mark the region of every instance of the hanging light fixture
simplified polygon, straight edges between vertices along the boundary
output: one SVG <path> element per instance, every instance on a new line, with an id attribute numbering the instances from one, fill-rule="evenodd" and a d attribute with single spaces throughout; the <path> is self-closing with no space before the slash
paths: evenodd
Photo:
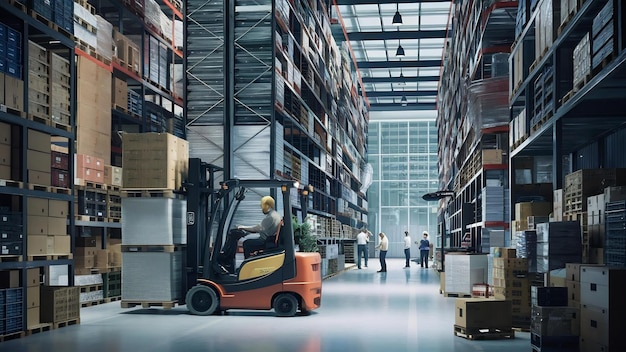
<path id="1" fill-rule="evenodd" d="M 400 81 L 399 80 L 398 85 L 403 86 L 406 84 L 405 77 L 404 77 L 402 68 L 401 66 L 401 70 L 400 77 L 399 75 Z"/>
<path id="2" fill-rule="evenodd" d="M 393 17 L 392 21 L 392 25 L 394 25 L 398 26 L 403 24 L 403 22 L 401 14 L 399 12 L 398 3 L 397 5 L 397 10 Z"/>
<path id="3" fill-rule="evenodd" d="M 408 105 L 408 101 L 406 96 L 404 94 L 401 99 L 401 104 L 404 108 L 405 107 Z"/>
<path id="4" fill-rule="evenodd" d="M 405 56 L 405 52 L 402 46 L 401 47 L 400 38 L 399 41 L 399 45 L 396 51 L 396 56 L 400 57 L 404 57 Z"/>

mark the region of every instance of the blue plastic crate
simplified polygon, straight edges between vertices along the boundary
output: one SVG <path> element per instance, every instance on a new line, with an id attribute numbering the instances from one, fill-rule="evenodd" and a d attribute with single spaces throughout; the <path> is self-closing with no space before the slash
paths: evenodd
<path id="1" fill-rule="evenodd" d="M 6 56 L 7 61 L 11 61 L 17 63 L 21 63 L 21 55 L 22 49 L 13 45 L 7 45 L 6 48 Z"/>
<path id="2" fill-rule="evenodd" d="M 19 64 L 15 62 L 12 62 L 7 60 L 6 69 L 6 73 L 19 79 L 22 79 L 22 65 Z"/>
<path id="3" fill-rule="evenodd" d="M 0 319 L 0 335 L 4 335 L 6 334 L 5 331 L 5 319 Z"/>
<path id="4" fill-rule="evenodd" d="M 16 30 L 9 27 L 5 27 L 7 28 L 7 43 L 10 45 L 14 45 L 21 48 L 22 46 L 22 34 Z"/>
<path id="5" fill-rule="evenodd" d="M 11 334 L 17 332 L 19 332 L 23 330 L 23 318 L 21 315 L 18 317 L 14 317 L 5 319 L 5 335 Z"/>
<path id="6" fill-rule="evenodd" d="M 23 314 L 23 306 L 22 302 L 18 302 L 20 303 L 15 303 L 5 304 L 4 310 L 5 308 L 4 316 L 7 318 L 24 315 Z"/>
<path id="7" fill-rule="evenodd" d="M 19 303 L 23 301 L 23 288 L 9 288 L 11 289 L 6 289 L 5 294 L 6 303 Z"/>
<path id="8" fill-rule="evenodd" d="M 7 40 L 7 28 L 4 24 L 0 23 L 0 42 L 5 43 Z"/>

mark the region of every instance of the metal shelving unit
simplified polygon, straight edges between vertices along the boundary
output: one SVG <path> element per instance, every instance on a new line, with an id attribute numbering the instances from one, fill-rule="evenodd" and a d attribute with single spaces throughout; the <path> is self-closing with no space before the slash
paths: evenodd
<path id="1" fill-rule="evenodd" d="M 307 213 L 330 219 L 338 219 L 345 223 L 366 223 L 366 211 L 363 206 L 365 195 L 359 192 L 361 167 L 364 163 L 366 123 L 367 115 L 359 97 L 351 92 L 354 87 L 344 80 L 339 60 L 345 65 L 345 72 L 352 73 L 351 63 L 342 55 L 330 32 L 330 3 L 322 1 L 305 2 L 301 1 L 265 0 L 252 5 L 242 2 L 213 2 L 189 1 L 187 5 L 186 26 L 188 40 L 186 66 L 188 97 L 186 116 L 187 135 L 193 155 L 224 168 L 223 177 L 293 179 L 303 185 L 312 185 L 315 190 L 308 198 Z M 300 198 L 294 205 L 300 213 L 303 209 Z M 256 212 L 256 205 L 249 211 Z"/>
<path id="2" fill-rule="evenodd" d="M 11 82 L 9 88 L 16 98 L 17 106 L 3 99 L 0 108 L 0 124 L 10 138 L 10 164 L 6 165 L 8 172 L 0 179 L 0 204 L 3 208 L 2 232 L 9 235 L 1 243 L 11 254 L 0 254 L 0 272 L 8 275 L 12 270 L 18 272 L 17 289 L 21 289 L 22 298 L 19 304 L 19 314 L 12 318 L 12 330 L 0 330 L 0 335 L 22 333 L 31 323 L 27 302 L 28 296 L 27 269 L 39 269 L 35 284 L 40 283 L 42 270 L 52 265 L 68 265 L 71 272 L 74 263 L 72 258 L 74 231 L 74 198 L 72 189 L 53 186 L 50 177 L 50 160 L 52 140 L 61 140 L 68 144 L 73 153 L 75 133 L 75 83 L 69 79 L 66 93 L 69 97 L 65 103 L 69 120 L 52 119 L 50 113 L 54 105 L 49 95 L 53 92 L 52 81 L 45 87 L 31 86 L 29 79 L 36 64 L 31 61 L 31 49 L 37 47 L 50 60 L 51 53 L 67 61 L 68 72 L 64 76 L 69 77 L 74 70 L 74 44 L 69 33 L 63 27 L 31 10 L 21 3 L 14 1 L 5 1 L 0 4 L 0 16 L 4 32 L 12 31 L 11 36 L 18 36 L 14 44 L 14 62 L 19 69 L 13 76 L 21 82 L 21 86 Z M 65 251 L 57 253 L 38 253 L 30 252 L 36 232 L 31 222 L 30 207 L 34 208 L 37 201 L 46 203 L 50 202 L 67 207 L 57 222 L 59 234 L 58 246 Z M 48 98 L 41 106 L 46 108 L 46 114 L 38 113 L 30 103 L 35 100 L 33 94 L 42 94 Z M 28 152 L 33 143 L 40 143 L 39 148 L 45 149 L 46 139 L 50 141 L 47 145 L 48 152 L 42 151 L 42 159 L 36 159 L 33 153 Z M 52 73 L 49 61 L 39 67 L 43 70 L 38 73 L 47 80 L 51 78 Z M 69 161 L 69 177 L 73 178 L 73 162 Z M 1 289 L 9 288 L 11 283 L 3 280 Z M 42 170 L 36 178 L 33 167 Z M 3 73 L 3 84 L 10 73 Z M 68 283 L 73 283 L 71 276 Z M 48 172 L 42 171 L 47 167 Z"/>

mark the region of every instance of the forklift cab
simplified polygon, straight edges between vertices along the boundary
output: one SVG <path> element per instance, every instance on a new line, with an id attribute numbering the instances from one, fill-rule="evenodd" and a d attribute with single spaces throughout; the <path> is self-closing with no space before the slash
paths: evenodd
<path id="1" fill-rule="evenodd" d="M 221 184 L 214 209 L 223 209 L 212 213 L 208 223 L 216 226 L 207 226 L 204 237 L 199 243 L 202 266 L 194 286 L 190 287 L 186 296 L 187 307 L 192 314 L 207 315 L 230 309 L 274 309 L 279 316 L 293 316 L 299 308 L 301 312 L 308 312 L 318 307 L 321 300 L 321 258 L 319 253 L 296 253 L 291 216 L 291 189 L 294 185 L 289 181 L 265 180 L 229 180 Z M 259 189 L 275 189 L 283 207 L 283 220 L 275 235 L 269 237 L 262 249 L 245 259 L 237 255 L 238 243 L 247 233 L 236 228 L 236 221 L 243 219 L 238 210 L 249 214 L 249 207 L 241 207 L 247 191 Z"/>

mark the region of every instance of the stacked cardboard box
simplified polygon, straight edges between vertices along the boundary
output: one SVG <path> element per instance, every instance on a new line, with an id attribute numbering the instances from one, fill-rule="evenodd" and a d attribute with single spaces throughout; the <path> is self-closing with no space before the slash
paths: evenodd
<path id="1" fill-rule="evenodd" d="M 502 257 L 493 258 L 493 275 L 494 297 L 497 299 L 505 299 L 511 301 L 511 309 L 513 326 L 527 329 L 530 325 L 531 306 L 530 301 L 530 280 L 528 274 L 528 260 L 523 258 L 516 258 L 515 249 L 508 249 L 502 252 Z"/>
<path id="2" fill-rule="evenodd" d="M 123 189 L 159 189 L 174 190 L 180 188 L 183 181 L 187 176 L 189 150 L 188 142 L 170 134 L 160 133 L 125 133 L 123 137 Z"/>
<path id="3" fill-rule="evenodd" d="M 566 263 L 582 263 L 582 245 L 580 227 L 579 223 L 575 221 L 565 221 L 563 222 L 554 222 L 538 224 L 536 232 L 537 234 L 537 272 L 542 273 L 546 273 L 551 270 L 565 267 Z"/>
<path id="4" fill-rule="evenodd" d="M 68 60 L 54 53 L 50 53 L 50 82 L 51 90 L 50 94 L 51 104 L 51 120 L 55 123 L 57 123 L 70 126 L 70 119 L 71 109 L 70 111 L 71 97 L 70 93 L 71 81 L 70 64 Z"/>
<path id="5" fill-rule="evenodd" d="M 40 324 L 40 307 L 41 303 L 40 296 L 41 283 L 40 274 L 40 268 L 31 268 L 27 270 L 26 282 L 27 290 L 26 288 L 27 316 L 27 328 L 31 328 Z"/>
<path id="6" fill-rule="evenodd" d="M 580 332 L 581 351 L 622 351 L 626 349 L 626 343 L 621 335 L 623 318 L 626 313 L 626 302 L 623 298 L 624 286 L 626 279 L 626 268 L 611 268 L 600 266 L 581 266 L 580 271 Z"/>
<path id="7" fill-rule="evenodd" d="M 111 72 L 85 57 L 78 56 L 77 65 L 78 82 L 77 87 L 77 134 L 79 137 L 76 141 L 76 152 L 82 154 L 89 155 L 103 160 L 104 164 L 110 164 L 111 142 Z"/>
<path id="8" fill-rule="evenodd" d="M 104 176 L 105 164 L 103 159 L 89 155 L 79 153 L 75 155 L 75 184 L 84 184 L 84 181 L 87 181 L 99 184 L 104 184 Z"/>
<path id="9" fill-rule="evenodd" d="M 71 321 L 80 318 L 79 289 L 78 287 L 55 286 L 41 286 L 41 293 L 40 297 L 41 301 L 41 309 L 40 320 L 44 323 L 55 323 Z"/>
<path id="10" fill-rule="evenodd" d="M 455 304 L 455 328 L 460 327 L 468 330 L 489 329 L 497 329 L 503 331 L 510 331 L 512 327 L 511 314 L 511 302 L 508 300 L 493 299 L 473 298 L 457 298 Z"/>
<path id="11" fill-rule="evenodd" d="M 0 122 L 0 179 L 9 180 L 11 179 L 11 153 L 12 155 L 11 146 L 11 125 L 6 123 Z"/>
<path id="12" fill-rule="evenodd" d="M 454 293 L 471 295 L 472 289 L 474 284 L 487 282 L 487 262 L 488 264 L 487 255 L 475 254 L 477 255 L 457 254 L 446 254 L 445 258 L 446 266 L 445 286 L 448 293 Z"/>
<path id="13" fill-rule="evenodd" d="M 114 30 L 113 38 L 115 47 L 115 59 L 124 67 L 129 69 L 133 72 L 139 74 L 142 72 L 141 68 L 140 53 L 139 46 L 129 38 L 125 36 L 121 33 L 116 30 Z"/>
<path id="14" fill-rule="evenodd" d="M 72 183 L 70 179 L 69 166 L 69 156 L 67 152 L 67 148 L 60 148 L 52 144 L 51 151 L 51 185 L 57 187 L 66 188 L 70 188 Z"/>
<path id="15" fill-rule="evenodd" d="M 46 255 L 52 254 L 65 255 L 70 254 L 70 237 L 67 231 L 68 202 L 59 200 L 30 197 L 26 199 L 27 215 L 27 254 L 31 256 Z"/>
<path id="16" fill-rule="evenodd" d="M 29 56 L 28 65 L 29 63 L 28 81 L 29 85 L 28 94 L 29 99 L 28 112 L 33 115 L 47 121 L 50 117 L 50 87 L 49 83 L 50 75 L 50 68 L 48 56 L 48 51 L 44 48 L 33 42 L 29 41 Z"/>
<path id="17" fill-rule="evenodd" d="M 27 182 L 33 184 L 49 186 L 51 185 L 51 166 L 50 162 L 51 158 L 51 138 L 49 134 L 30 129 L 28 129 L 27 153 L 26 157 L 27 171 L 28 175 Z"/>

